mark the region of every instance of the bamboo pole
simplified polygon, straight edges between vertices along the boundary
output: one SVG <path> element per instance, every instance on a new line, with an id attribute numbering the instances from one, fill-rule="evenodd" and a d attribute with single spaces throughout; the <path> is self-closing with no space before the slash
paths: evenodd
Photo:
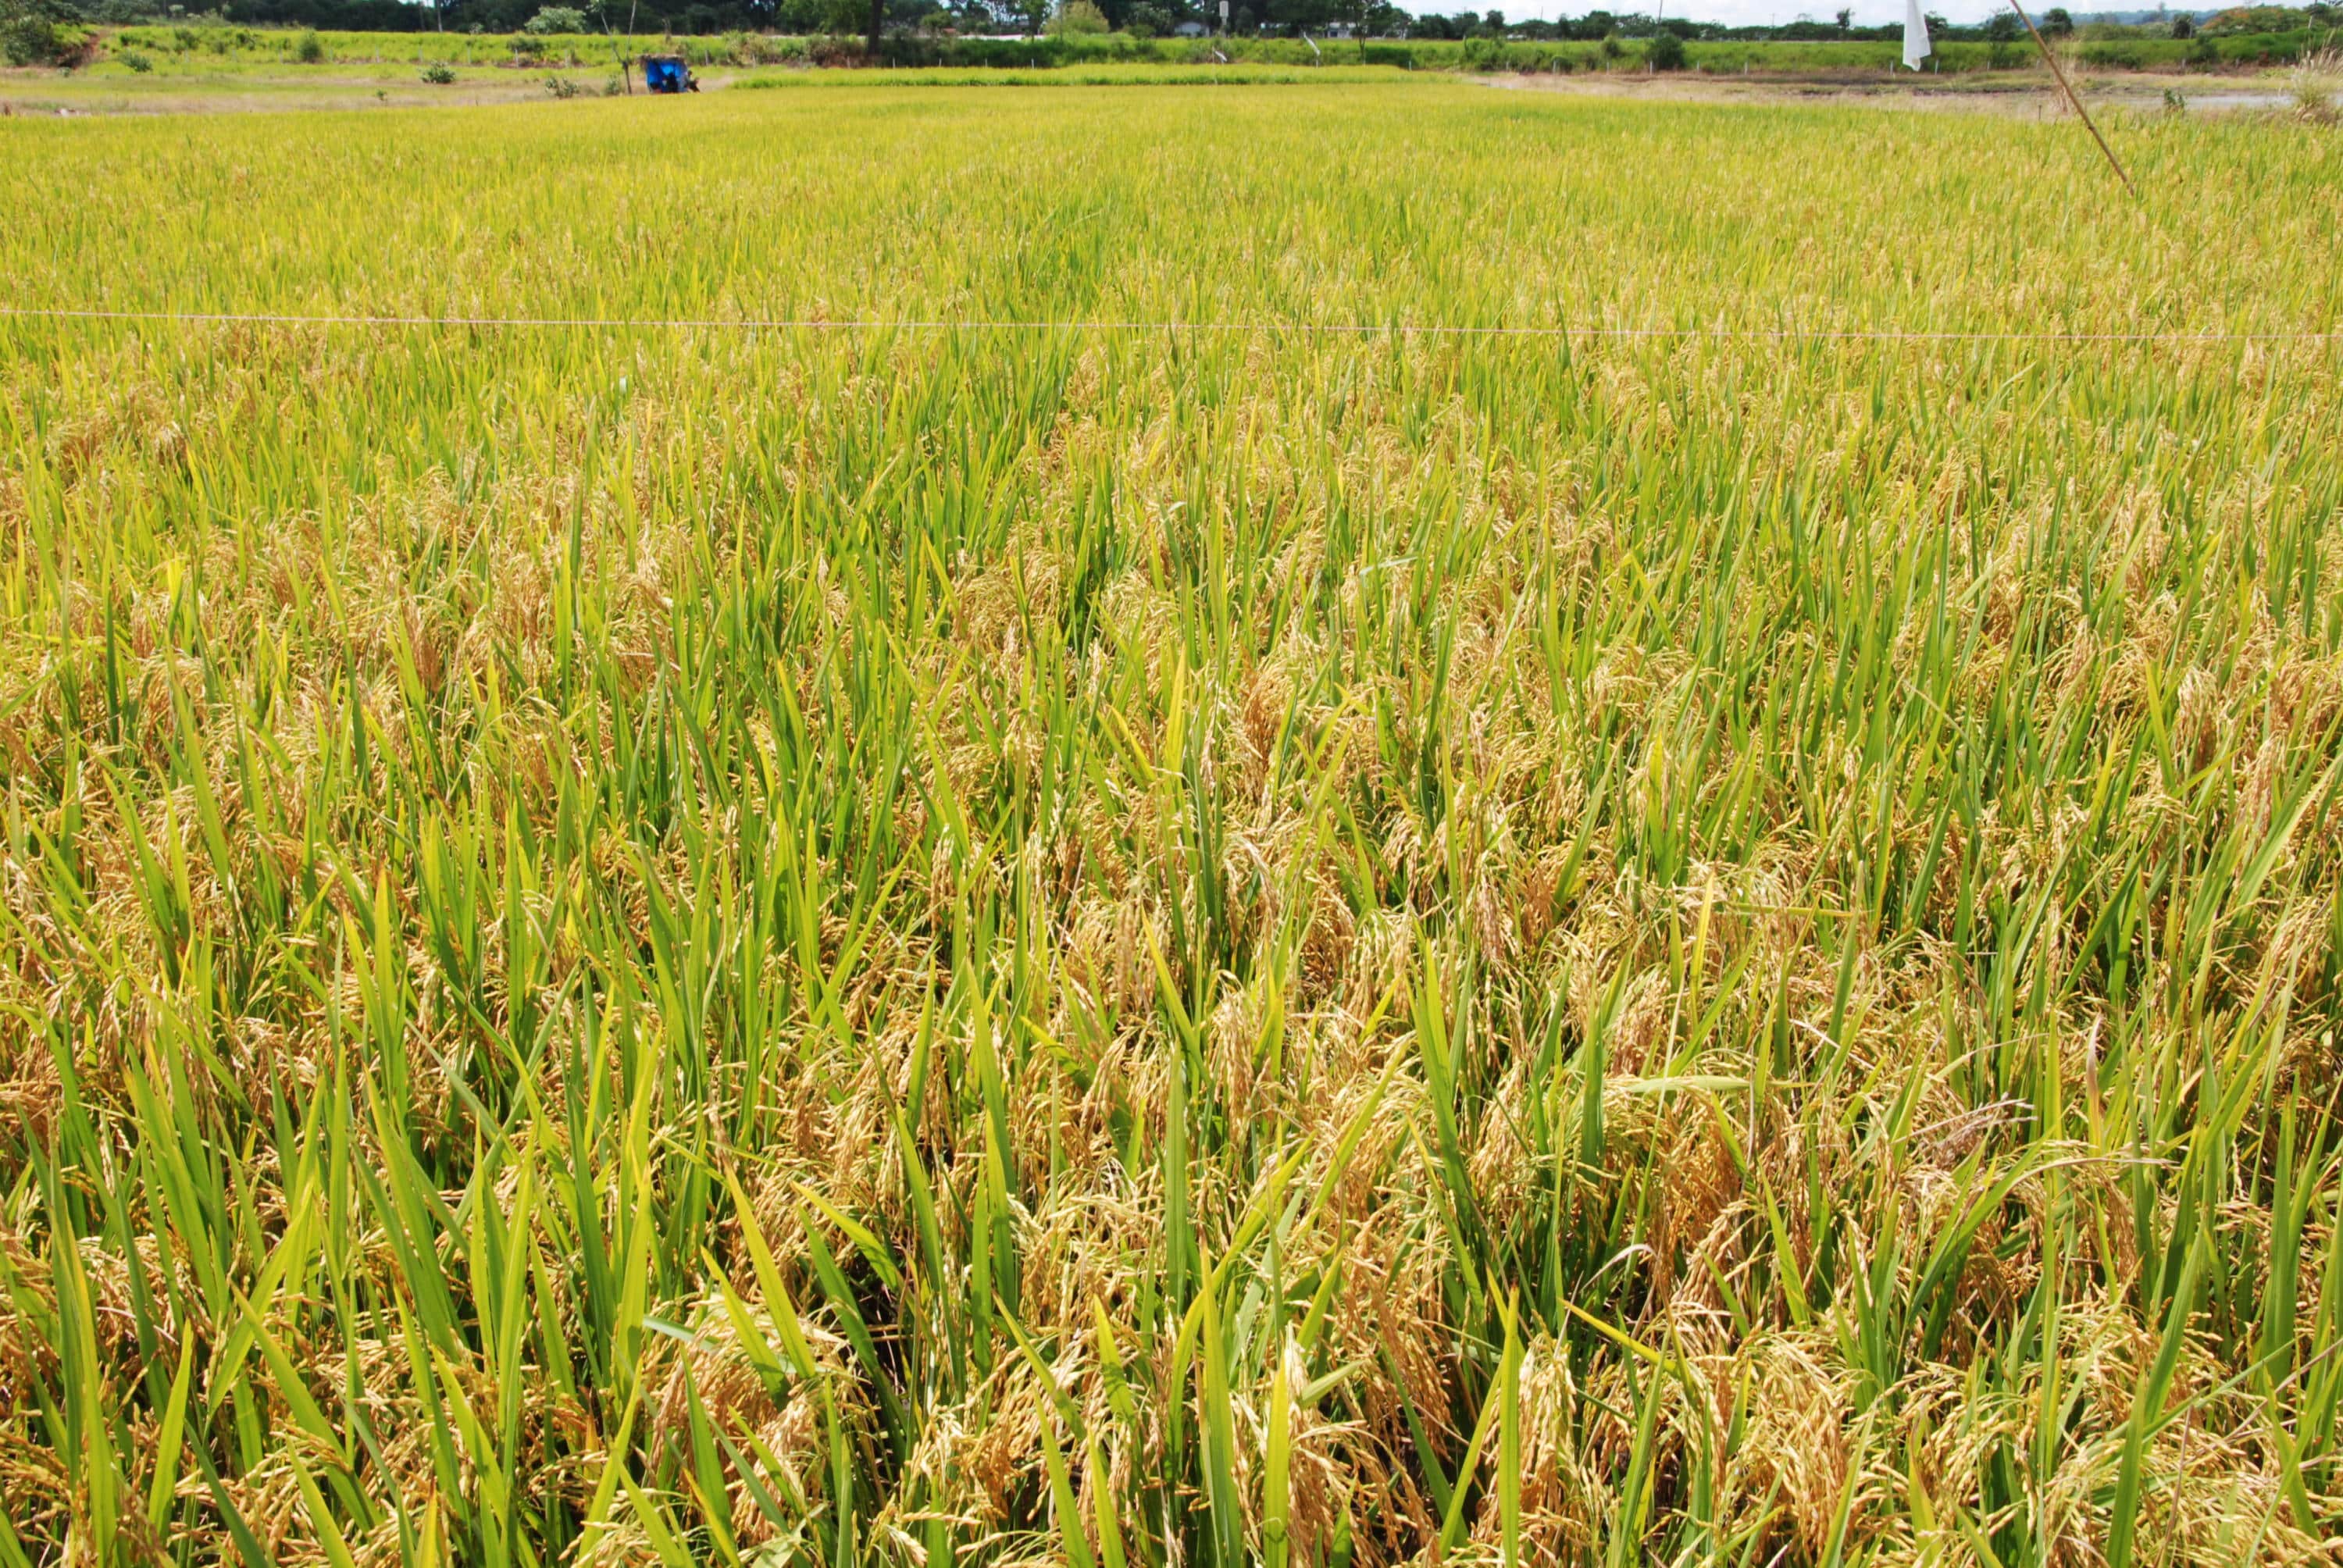
<path id="1" fill-rule="evenodd" d="M 2019 0 L 2009 0 L 2012 9 L 2019 15 L 2053 73 L 2067 100 L 2090 133 L 2128 193 L 2137 199 L 2138 193 L 2104 136 L 2089 116 L 2079 96 L 2036 25 Z"/>

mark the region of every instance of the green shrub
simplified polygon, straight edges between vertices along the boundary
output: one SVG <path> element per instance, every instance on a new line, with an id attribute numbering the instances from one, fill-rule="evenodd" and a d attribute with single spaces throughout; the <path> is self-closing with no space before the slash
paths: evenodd
<path id="1" fill-rule="evenodd" d="M 154 65 L 152 58 L 145 54 L 133 50 L 123 52 L 119 56 L 121 64 L 136 74 L 146 74 L 153 71 Z"/>
<path id="2" fill-rule="evenodd" d="M 52 64 L 65 53 L 65 41 L 55 24 L 44 16 L 20 16 L 0 23 L 0 57 L 11 65 L 20 66 Z"/>
<path id="3" fill-rule="evenodd" d="M 456 73 L 451 66 L 444 63 L 435 63 L 427 66 L 421 73 L 421 80 L 427 84 L 443 85 L 453 84 L 457 79 Z"/>
<path id="4" fill-rule="evenodd" d="M 1090 0 L 1063 0 L 1046 25 L 1045 31 L 1052 37 L 1102 35 L 1109 31 L 1109 25 L 1102 12 Z"/>
<path id="5" fill-rule="evenodd" d="M 1673 71 L 1682 69 L 1685 62 L 1685 46 L 1683 40 L 1674 33 L 1663 32 L 1652 37 L 1646 50 L 1646 61 L 1654 71 Z"/>
<path id="6" fill-rule="evenodd" d="M 296 49 L 296 58 L 302 64 L 323 64 L 327 58 L 327 51 L 319 34 L 314 30 L 307 30 L 301 35 Z"/>
<path id="7" fill-rule="evenodd" d="M 735 36 L 732 50 L 735 63 L 744 65 L 759 65 L 791 63 L 804 59 L 807 52 L 805 41 L 798 38 L 768 36 L 760 35 L 742 34 Z"/>
<path id="8" fill-rule="evenodd" d="M 2247 5 L 2226 9 L 2204 24 L 2202 31 L 2216 35 L 2238 35 L 2285 31 L 2297 25 L 2298 17 L 2285 7 L 2273 5 Z"/>
<path id="9" fill-rule="evenodd" d="M 546 79 L 546 85 L 550 95 L 558 99 L 568 99 L 578 95 L 580 89 L 577 83 L 568 78 L 552 75 Z"/>

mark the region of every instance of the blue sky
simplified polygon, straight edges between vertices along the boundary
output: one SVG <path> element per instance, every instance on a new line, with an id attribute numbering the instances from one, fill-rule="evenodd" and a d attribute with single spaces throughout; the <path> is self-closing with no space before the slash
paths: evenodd
<path id="1" fill-rule="evenodd" d="M 1789 24 L 1803 13 L 1827 22 L 1845 0 L 1668 0 L 1665 15 L 1736 25 Z M 1493 2 L 1512 19 L 1551 18 L 1557 15 L 1579 15 L 1591 9 L 1655 12 L 1659 7 L 1650 0 L 1469 0 L 1484 9 Z M 1980 20 L 1998 6 L 1986 0 L 1971 0 L 1966 4 L 1923 0 L 1923 8 L 1963 24 Z M 1900 25 L 1904 15 L 1903 5 L 1865 0 L 1853 5 L 1855 22 L 1860 25 Z M 1429 0 L 1429 8 L 1447 10 L 1446 0 Z M 1427 6 L 1397 0 L 1413 10 Z"/>

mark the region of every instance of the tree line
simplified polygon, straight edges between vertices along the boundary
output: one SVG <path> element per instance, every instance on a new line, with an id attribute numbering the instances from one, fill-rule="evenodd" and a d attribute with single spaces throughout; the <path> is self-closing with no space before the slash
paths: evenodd
<path id="1" fill-rule="evenodd" d="M 1575 17 L 1509 19 L 1502 10 L 1413 13 L 1383 0 L 1236 0 L 1229 17 L 1232 32 L 1288 36 L 1344 25 L 1365 35 L 1442 39 L 1591 40 L 1672 36 L 1684 40 L 1792 41 L 1878 40 L 1900 37 L 1900 26 L 1858 27 L 1846 8 L 1826 22 L 1805 17 L 1775 26 L 1744 26 L 1596 9 Z M 662 31 L 701 35 L 734 32 L 861 35 L 891 29 L 992 33 L 1037 31 L 1052 14 L 1051 0 L 601 0 L 558 14 L 580 18 L 583 30 Z M 146 0 L 0 0 L 0 28 L 22 20 L 106 25 L 215 21 L 244 25 L 388 33 L 425 31 L 518 33 L 545 8 L 538 0 L 227 0 L 196 16 L 193 7 Z M 1189 22 L 1218 30 L 1218 0 L 1078 0 L 1111 30 L 1164 35 Z M 2188 11 L 2172 15 L 2175 35 L 2219 32 L 2229 18 L 2258 32 L 2335 25 L 2339 14 L 2330 0 L 2315 0 L 2306 7 L 2258 6 L 2224 13 L 2206 23 Z M 1998 40 L 2018 33 L 2015 15 L 2006 11 L 1975 25 L 1956 25 L 1931 13 L 1931 33 L 1941 40 Z M 2045 32 L 2057 36 L 2077 27 L 2066 8 L 2053 6 L 2036 14 Z"/>

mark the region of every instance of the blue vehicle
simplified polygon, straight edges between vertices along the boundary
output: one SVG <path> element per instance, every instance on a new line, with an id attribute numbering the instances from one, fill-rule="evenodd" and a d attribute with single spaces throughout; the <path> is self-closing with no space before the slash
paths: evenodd
<path id="1" fill-rule="evenodd" d="M 676 94 L 699 91 L 699 83 L 681 55 L 646 55 L 641 62 L 646 87 L 651 94 Z"/>

